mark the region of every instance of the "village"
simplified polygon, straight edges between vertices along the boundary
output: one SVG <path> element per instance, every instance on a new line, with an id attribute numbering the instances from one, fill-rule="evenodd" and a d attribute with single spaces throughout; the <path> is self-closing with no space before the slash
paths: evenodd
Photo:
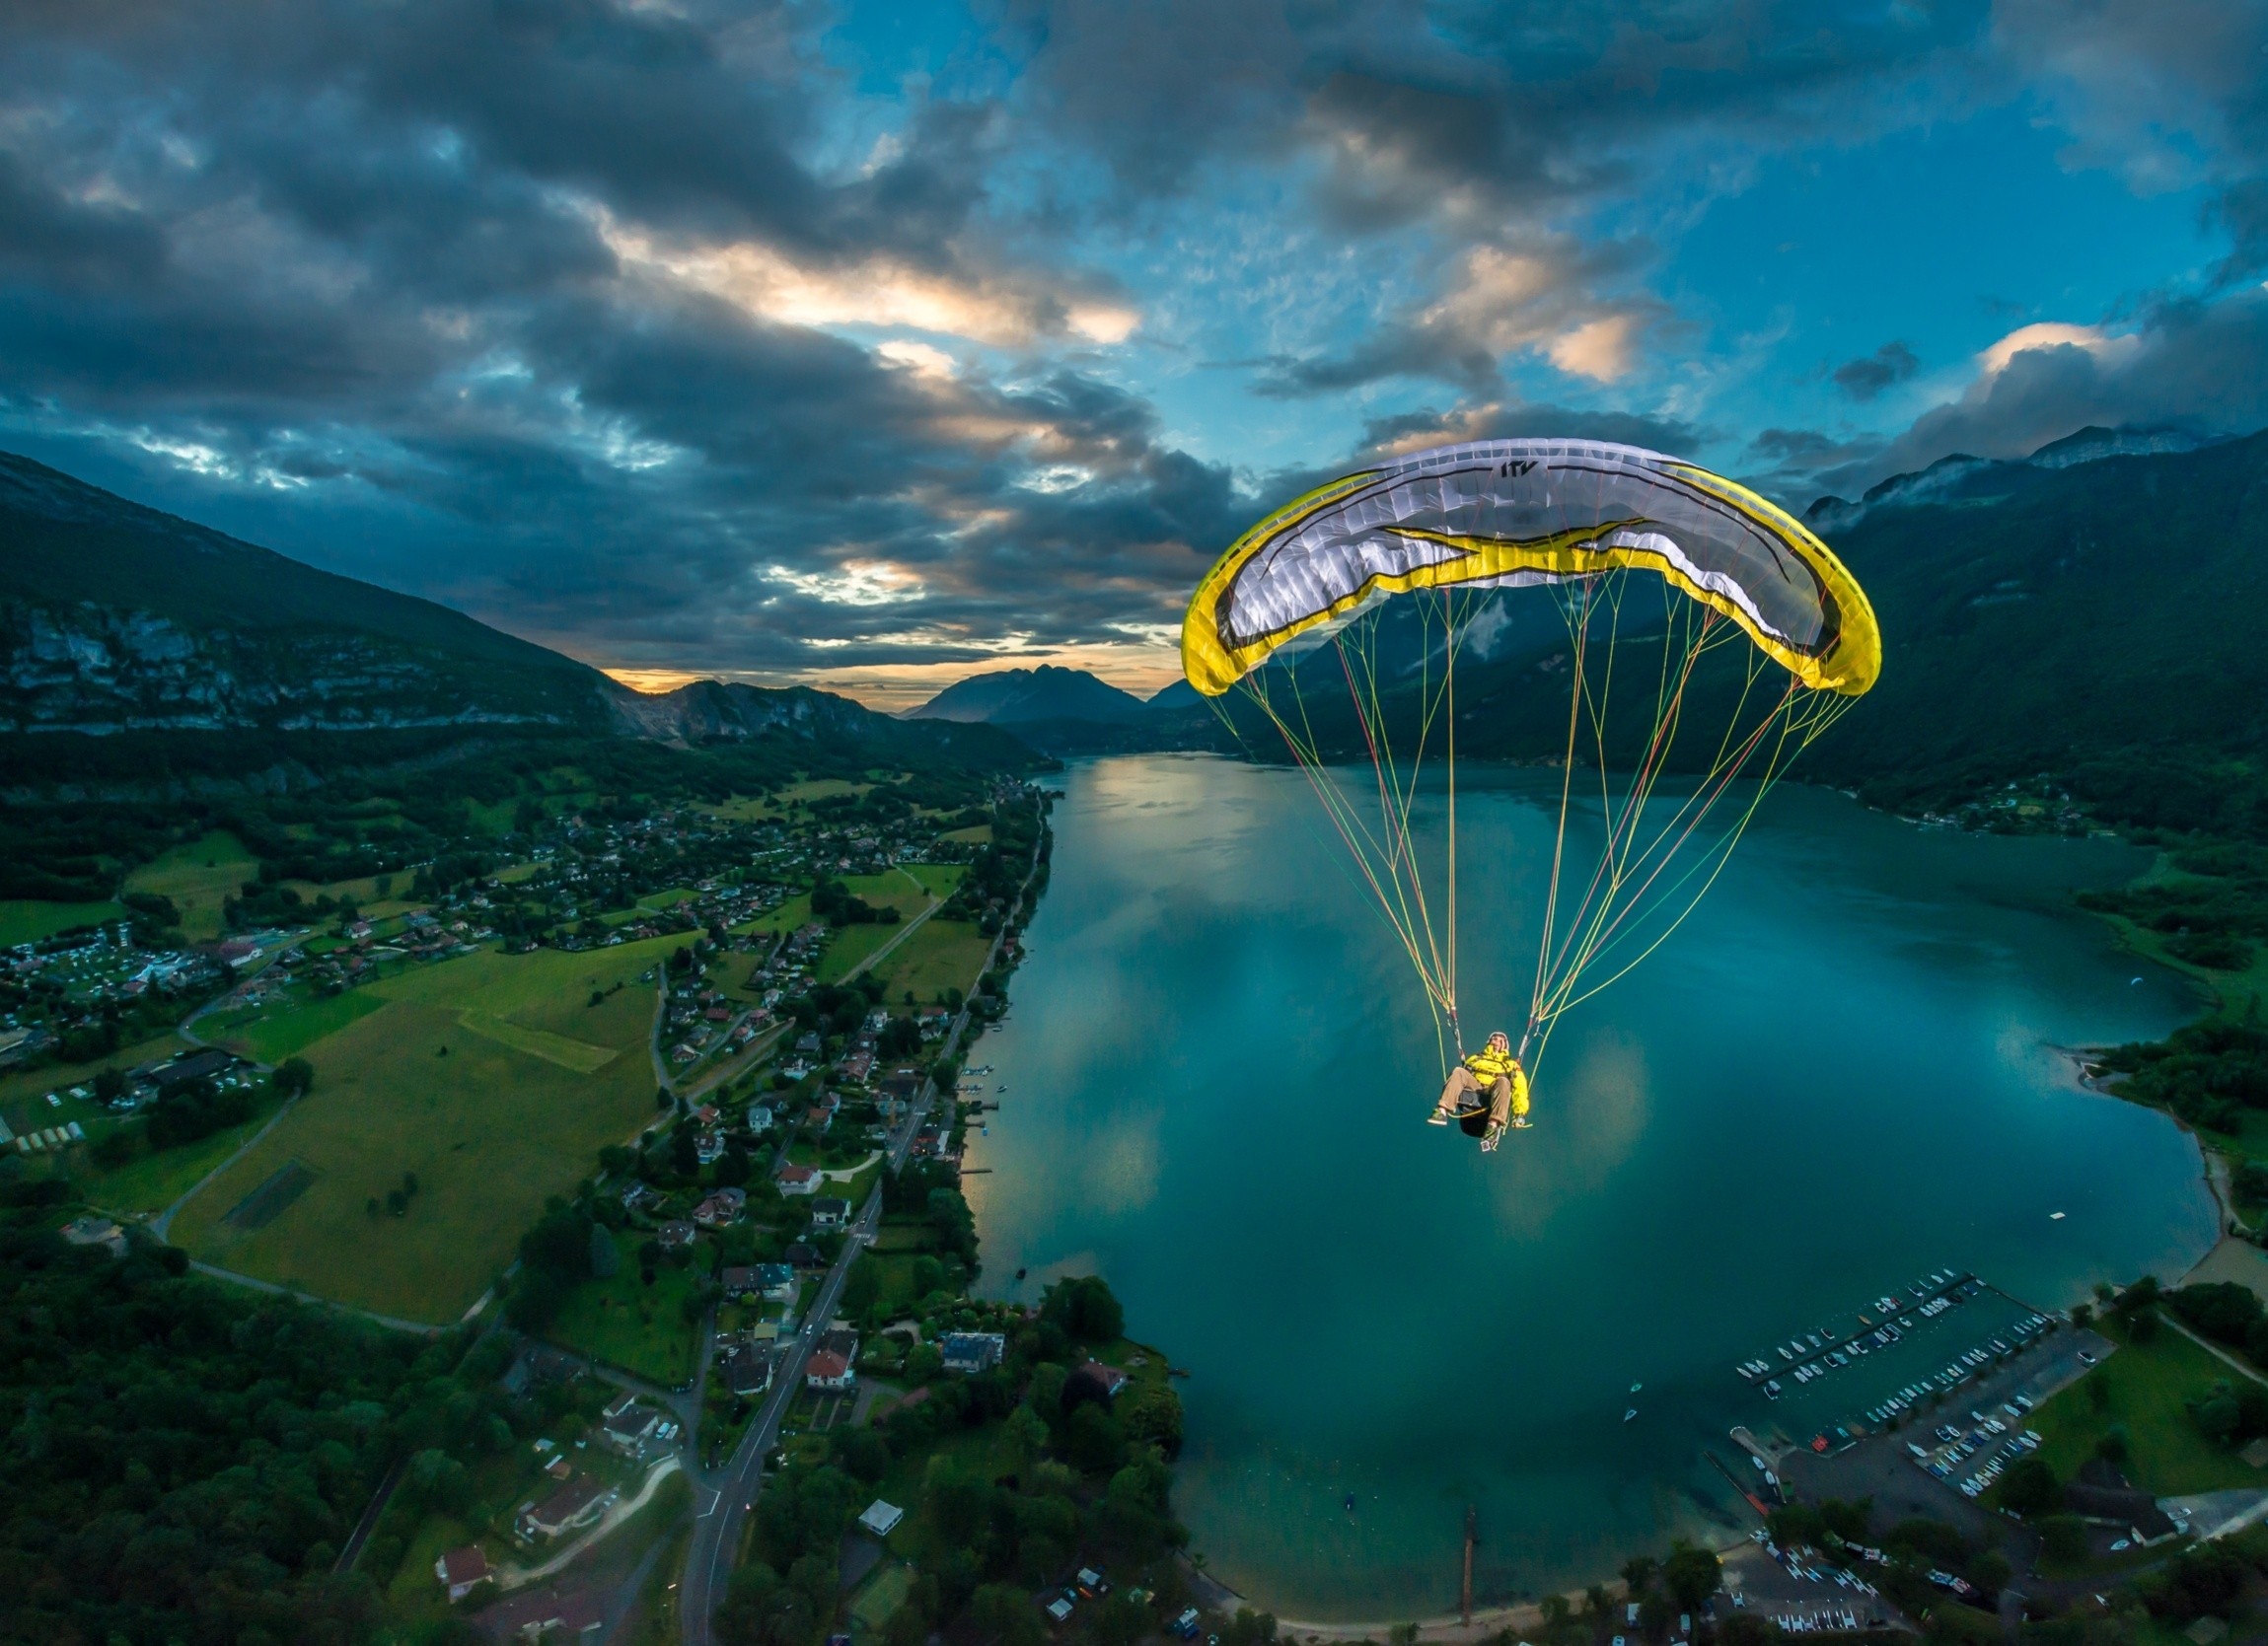
<path id="1" fill-rule="evenodd" d="M 385 1488 L 342 1556 L 407 1620 L 462 1614 L 494 1639 L 718 1607 L 729 1637 L 735 1563 L 778 1557 L 761 1506 L 769 1492 L 846 1476 L 870 1495 L 847 1507 L 841 1606 L 853 1636 L 897 1639 L 935 1608 L 924 1574 L 970 1530 L 933 1491 L 931 1458 L 1038 1444 L 1072 1461 L 1030 1464 L 1047 1527 L 1023 1558 L 1034 1620 L 1054 1628 L 1111 1592 L 1100 1549 L 1140 1550 L 1144 1578 L 1110 1603 L 1180 1616 L 1191 1597 L 1171 1566 L 1162 1472 L 1107 1513 L 1098 1486 L 1153 1447 L 1171 1456 L 1180 1422 L 1163 1356 L 1128 1342 L 1106 1289 L 1029 1311 L 977 1296 L 981 1257 L 958 1168 L 981 1089 L 959 1073 L 974 1041 L 999 1014 L 1046 867 L 1045 796 L 1008 780 L 976 805 L 922 812 L 878 786 L 815 785 L 756 804 L 557 818 L 512 861 L 472 849 L 361 884 L 280 891 L 208 874 L 204 902 L 45 937 L 12 952 L 19 1068 L 0 1093 L 11 1153 L 80 1183 L 91 1206 L 65 1238 L 122 1252 L 145 1238 L 183 1242 L 197 1268 L 228 1281 L 332 1293 L 408 1330 L 435 1286 L 477 1291 L 472 1310 L 434 1298 L 476 1359 L 494 1358 L 515 1440 L 457 1471 L 431 1460 Z M 554 1101 L 628 1103 L 634 1073 L 650 1062 L 648 1117 L 564 1170 L 531 1230 L 482 1229 L 517 1250 L 509 1266 L 432 1271 L 387 1255 L 394 1229 L 481 1215 L 441 1156 L 327 1201 L 325 1185 L 386 1146 L 433 1081 L 475 1072 L 466 1033 L 571 1082 Z M 59 1064 L 60 1025 L 150 995 L 170 1034 L 119 1035 L 110 1057 Z M 330 1145 L 305 1132 L 338 1125 L 341 1080 L 373 1105 Z M 427 1023 L 461 1032 L 391 1071 Z M 501 1132 L 481 1147 L 498 1171 L 525 1145 Z M 654 1575 L 682 1560 L 688 1594 Z M 703 1545 L 713 1587 L 691 1588 Z M 1111 1423 L 1069 1420 L 1090 1399 Z"/>

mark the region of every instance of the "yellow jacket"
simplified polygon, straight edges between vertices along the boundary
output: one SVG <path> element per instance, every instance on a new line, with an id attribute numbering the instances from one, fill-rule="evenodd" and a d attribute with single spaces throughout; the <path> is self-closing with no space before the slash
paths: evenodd
<path id="1" fill-rule="evenodd" d="M 1509 1077 L 1515 1099 L 1525 1094 L 1527 1087 L 1527 1078 L 1516 1056 L 1510 1051 L 1500 1053 L 1486 1045 L 1480 1050 L 1467 1055 L 1462 1061 L 1483 1090 L 1490 1089 L 1498 1078 Z"/>

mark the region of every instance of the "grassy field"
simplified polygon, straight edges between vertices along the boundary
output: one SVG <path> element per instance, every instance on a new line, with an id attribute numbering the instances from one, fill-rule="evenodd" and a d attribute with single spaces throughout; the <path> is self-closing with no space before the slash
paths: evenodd
<path id="1" fill-rule="evenodd" d="M 951 1457 L 985 1480 L 1015 1471 L 1019 1462 L 1005 1441 L 1004 1425 L 993 1421 L 977 1430 L 957 1430 L 932 1449 L 915 1451 L 897 1462 L 874 1490 L 874 1496 L 909 1509 L 907 1516 L 884 1541 L 894 1554 L 919 1562 L 937 1558 L 956 1544 L 951 1539 L 960 1534 L 937 1528 L 923 1501 L 921 1482 L 931 1457 Z"/>
<path id="2" fill-rule="evenodd" d="M 441 1555 L 474 1539 L 470 1528 L 450 1515 L 429 1515 L 421 1522 L 384 1595 L 391 1614 L 402 1620 L 436 1624 L 450 1614 L 445 1593 L 436 1577 L 435 1566 Z"/>
<path id="3" fill-rule="evenodd" d="M 89 1202 L 116 1215 L 161 1212 L 234 1152 L 271 1116 L 276 1106 L 264 1100 L 251 1119 L 181 1147 L 155 1153 L 143 1152 L 115 1168 L 99 1168 L 84 1150 L 73 1155 L 72 1177 Z"/>
<path id="4" fill-rule="evenodd" d="M 643 1285 L 634 1256 L 627 1255 L 619 1273 L 607 1280 L 590 1280 L 575 1289 L 545 1335 L 552 1341 L 671 1389 L 692 1379 L 696 1361 L 695 1327 L 684 1316 L 684 1304 L 696 1285 L 694 1268 L 661 1267 L 651 1288 Z"/>
<path id="5" fill-rule="evenodd" d="M 900 937 L 904 929 L 901 924 L 852 926 L 839 930 L 829 940 L 811 972 L 815 981 L 823 983 L 836 982 L 862 966 L 870 957 Z M 917 933 L 906 938 L 910 944 Z"/>
<path id="6" fill-rule="evenodd" d="M 946 841 L 976 844 L 989 844 L 993 836 L 990 824 L 979 824 L 943 833 L 939 838 Z"/>
<path id="7" fill-rule="evenodd" d="M 736 929 L 776 934 L 791 931 L 812 919 L 808 895 L 799 894 L 786 899 L 777 907 L 749 922 L 745 927 Z"/>
<path id="8" fill-rule="evenodd" d="M 910 991 L 917 1003 L 930 1005 L 947 986 L 967 991 L 975 985 L 992 941 L 971 923 L 931 917 L 881 965 L 885 1000 L 900 1003 Z"/>
<path id="9" fill-rule="evenodd" d="M 350 902 L 361 910 L 389 900 L 398 890 L 406 890 L 413 878 L 405 872 L 398 875 L 382 875 L 323 884 L 297 880 L 283 883 L 304 899 L 312 901 L 320 895 Z"/>
<path id="10" fill-rule="evenodd" d="M 229 1043 L 245 1055 L 271 1066 L 383 1008 L 388 1002 L 370 988 L 357 988 L 290 1010 L 266 1015 L 228 1030 Z"/>
<path id="11" fill-rule="evenodd" d="M 849 1605 L 850 1619 L 857 1634 L 870 1637 L 884 1627 L 913 1592 L 915 1576 L 912 1567 L 891 1561 L 869 1575 L 852 1595 Z"/>
<path id="12" fill-rule="evenodd" d="M 2168 1326 L 2163 1325 L 2150 1344 L 2127 1343 L 2088 1376 L 2040 1406 L 2030 1421 L 2044 1442 L 2037 1454 L 2063 1480 L 2071 1478 L 2113 1425 L 2124 1425 L 2131 1445 L 2127 1472 L 2138 1486 L 2159 1496 L 2267 1484 L 2268 1480 L 2226 1448 L 2199 1433 L 2184 1404 L 2204 1395 L 2215 1381 L 2237 1379 L 2236 1372 Z"/>
<path id="13" fill-rule="evenodd" d="M 384 1313 L 438 1323 L 456 1319 L 511 1260 L 520 1235 L 540 1217 L 547 1196 L 566 1191 L 591 1169 L 598 1148 L 624 1139 L 652 1114 L 652 1075 L 644 1051 L 655 997 L 637 976 L 666 954 L 672 940 L 659 939 L 592 953 L 480 954 L 419 967 L 366 987 L 384 1004 L 304 1047 L 318 1074 L 315 1094 L 183 1209 L 173 1237 L 202 1259 Z M 249 1232 L 223 1222 L 230 1209 L 294 1160 L 314 1174 L 313 1184 L 272 1223 Z M 467 1028 L 467 1015 L 487 1030 L 496 1019 L 529 1043 L 551 1047 L 554 1038 L 587 1049 L 587 1069 Z M 400 1184 L 413 1172 L 419 1188 L 402 1217 L 369 1216 L 365 1202 Z"/>
<path id="14" fill-rule="evenodd" d="M 888 906 L 897 910 L 903 921 L 928 907 L 932 899 L 928 890 L 907 871 L 892 870 L 882 874 L 846 876 L 841 882 L 850 893 L 877 907 Z"/>
<path id="15" fill-rule="evenodd" d="M 112 901 L 73 903 L 21 899 L 0 899 L 0 947 L 9 947 L 45 938 L 67 930 L 112 920 L 126 913 L 122 905 Z"/>
<path id="16" fill-rule="evenodd" d="M 777 800 L 782 803 L 805 802 L 846 795 L 865 795 L 876 786 L 871 782 L 854 783 L 840 779 L 806 779 L 785 786 L 777 792 Z"/>
<path id="17" fill-rule="evenodd" d="M 940 898 L 950 895 L 967 874 L 966 866 L 958 864 L 912 864 L 902 866 L 901 872 L 915 878 L 932 895 Z"/>
<path id="18" fill-rule="evenodd" d="M 126 890 L 167 895 L 181 912 L 183 933 L 192 941 L 217 937 L 222 929 L 222 903 L 257 873 L 257 862 L 233 834 L 217 830 L 192 843 L 173 848 L 156 860 L 132 871 L 125 880 Z"/>

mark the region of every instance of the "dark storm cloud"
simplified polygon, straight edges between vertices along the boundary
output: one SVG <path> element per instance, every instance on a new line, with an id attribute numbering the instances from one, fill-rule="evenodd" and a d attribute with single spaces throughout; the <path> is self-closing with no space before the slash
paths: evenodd
<path id="1" fill-rule="evenodd" d="M 1796 139 L 1908 122 L 1936 100 L 1958 99 L 1979 72 L 1969 60 L 1986 19 L 1978 3 L 1886 11 L 1877 5 L 1753 4 L 1707 10 L 1656 0 L 1584 7 L 1380 5 L 1316 9 L 1274 0 L 1183 0 L 1142 11 L 1138 25 L 1105 0 L 1037 0 L 1015 10 L 1009 34 L 1028 60 L 1014 103 L 1019 116 L 1100 162 L 1116 184 L 1108 209 L 1183 195 L 1258 162 L 1296 180 L 1320 236 L 1364 241 L 1399 232 L 1430 237 L 1423 255 L 1436 275 L 1407 300 L 1354 322 L 1352 338 L 1299 349 L 1271 364 L 1254 389 L 1277 399 L 1334 394 L 1390 379 L 1431 379 L 1483 397 L 1501 385 L 1503 361 L 1603 318 L 1653 327 L 1662 311 L 1631 288 L 1653 252 L 1645 233 L 1596 234 L 1578 250 L 1562 226 L 1642 184 L 1673 193 L 1748 154 Z M 1548 262 L 1548 280 L 1513 297 L 1475 290 L 1468 255 L 1480 250 Z"/>
<path id="2" fill-rule="evenodd" d="M 1144 9 L 1137 24 L 1109 0 L 1031 0 L 1011 10 L 1010 36 L 1029 56 L 1024 95 L 1041 117 L 1103 159 L 1130 187 L 1170 191 L 1222 158 L 1311 150 L 1325 159 L 1323 197 L 1345 224 L 1397 222 L 1466 203 L 1487 213 L 1587 196 L 1623 178 L 1649 140 L 1714 122 L 1729 132 L 1844 129 L 1912 89 L 1895 84 L 1976 38 L 1987 14 L 1979 4 L 1886 10 L 1876 5 L 1754 4 L 1708 10 L 1669 0 L 1544 8 L 1500 2 L 1432 9 L 1404 1 L 1357 7 L 1309 7 L 1279 0 L 1183 0 Z"/>
<path id="3" fill-rule="evenodd" d="M 2224 283 L 2236 283 L 2268 270 L 2268 5 L 2259 0 L 2099 0 L 2084 5 L 2062 0 L 2001 0 L 1994 22 L 1995 41 L 2038 83 L 2042 97 L 2075 136 L 2069 160 L 2120 172 L 2138 187 L 2153 190 L 2204 181 L 2216 189 L 2206 215 L 2230 234 L 2233 249 L 2217 273 Z"/>
<path id="4" fill-rule="evenodd" d="M 2260 81 L 2244 7 L 2186 0 L 2192 35 L 2154 40 L 2143 8 L 2004 5 L 1990 29 L 1972 0 L 1932 7 L 1626 0 L 1600 7 L 1166 0 L 1135 13 L 1096 0 L 1013 5 L 998 31 L 1021 78 L 959 102 L 909 92 L 874 144 L 799 4 L 476 0 L 25 1 L 0 17 L 0 425 L 49 459 L 333 566 L 424 592 L 608 662 L 754 670 L 980 656 L 1003 634 L 1067 646 L 1167 622 L 1203 564 L 1298 475 L 1247 477 L 1177 448 L 1149 401 L 1110 377 L 1129 356 L 1082 357 L 1081 308 L 1126 300 L 1066 248 L 1162 223 L 1226 258 L 1236 236 L 1322 248 L 1354 271 L 1322 306 L 1287 297 L 1257 390 L 1280 400 L 1430 379 L 1465 404 L 1374 419 L 1354 456 L 1496 433 L 1581 433 L 1684 452 L 1720 436 L 1696 422 L 1522 403 L 1506 386 L 1506 360 L 1535 354 L 1604 384 L 1676 319 L 1643 288 L 1660 220 L 1599 215 L 1644 195 L 1670 216 L 1775 145 L 1865 134 L 1963 101 L 1995 49 L 2053 78 L 2081 139 L 2124 157 L 2174 131 L 2210 161 L 2232 285 L 2268 258 Z M 2203 416 L 2235 422 L 2264 380 L 2250 298 L 2151 310 L 2129 345 L 2025 352 L 1892 448 L 1769 431 L 1753 456 L 1822 485 L 1962 443 L 1997 452 L 2092 422 L 2163 418 L 2190 394 Z M 844 339 L 887 295 L 913 291 L 944 318 L 927 333 L 982 341 L 953 362 Z M 1890 346 L 1837 375 L 1861 398 L 1913 370 Z M 2154 64 L 2154 102 L 2118 93 L 2121 53 Z M 779 296 L 778 269 L 828 297 L 816 319 Z"/>
<path id="5" fill-rule="evenodd" d="M 1045 259 L 1010 261 L 986 196 L 999 114 L 988 105 L 915 107 L 891 150 L 847 176 L 824 175 L 805 159 L 822 113 L 793 10 L 448 4 L 354 5 L 34 7 L 1 29 L 0 416 L 51 456 L 116 478 L 122 456 L 140 493 L 365 575 L 449 598 L 493 620 L 610 659 L 767 668 L 809 665 L 814 642 L 858 641 L 904 624 L 983 640 L 1011 627 L 1075 642 L 1150 614 L 1233 515 L 1229 474 L 1164 447 L 1145 401 L 1060 368 L 1005 383 L 919 375 L 823 331 L 776 323 L 622 262 L 614 225 L 682 245 L 752 244 L 813 277 L 880 268 L 995 298 L 1040 340 L 1109 283 Z M 874 584 L 874 561 L 921 581 Z"/>
<path id="6" fill-rule="evenodd" d="M 1892 439 L 1838 440 L 1812 431 L 1767 430 L 1753 441 L 1752 453 L 1775 464 L 1767 483 L 1779 495 L 1859 495 L 1887 476 L 1919 470 L 1947 456 L 2019 459 L 2084 427 L 2170 428 L 2201 435 L 2247 432 L 2268 424 L 2268 294 L 2254 289 L 2213 302 L 2190 301 L 2160 306 L 2128 330 L 2088 332 L 2076 339 L 2046 336 L 1987 367 L 1958 398 L 1932 408 Z"/>
<path id="7" fill-rule="evenodd" d="M 1846 362 L 1830 374 L 1832 381 L 1855 399 L 1871 400 L 1892 387 L 1911 378 L 1921 367 L 1920 359 L 1905 342 L 1894 340 L 1884 344 L 1871 354 Z"/>

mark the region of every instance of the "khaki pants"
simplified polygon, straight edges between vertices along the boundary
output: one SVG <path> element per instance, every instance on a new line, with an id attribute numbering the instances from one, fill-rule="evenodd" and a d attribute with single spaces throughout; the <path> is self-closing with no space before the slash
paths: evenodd
<path id="1" fill-rule="evenodd" d="M 1490 1121 L 1501 1126 L 1515 1114 L 1525 1115 L 1528 1107 L 1524 1091 L 1516 1094 L 1513 1083 L 1508 1076 L 1499 1076 L 1487 1089 L 1490 1105 Z M 1481 1095 L 1483 1088 L 1470 1070 L 1461 1064 L 1452 1069 L 1442 1092 L 1438 1107 L 1442 1112 L 1453 1112 L 1468 1106 Z"/>

